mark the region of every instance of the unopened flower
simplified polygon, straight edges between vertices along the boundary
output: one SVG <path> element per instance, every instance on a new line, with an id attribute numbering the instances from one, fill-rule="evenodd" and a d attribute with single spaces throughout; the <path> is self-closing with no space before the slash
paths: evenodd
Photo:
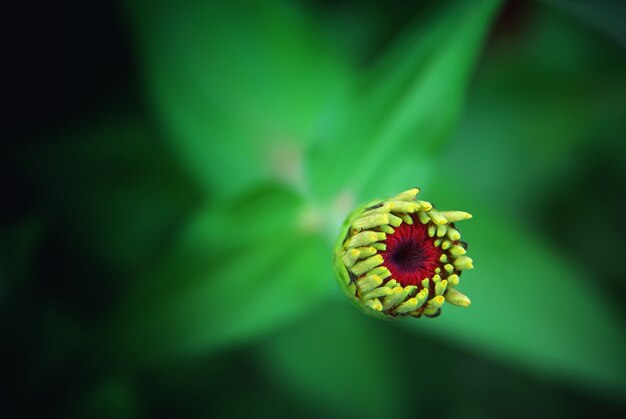
<path id="1" fill-rule="evenodd" d="M 464 307 L 471 305 L 469 298 L 456 289 L 462 271 L 473 268 L 473 260 L 466 255 L 467 244 L 460 240 L 461 236 L 454 223 L 471 218 L 470 213 L 459 211 L 436 211 L 430 202 L 415 199 L 419 191 L 416 187 L 387 200 L 369 203 L 350 214 L 345 222 L 335 249 L 335 268 L 340 284 L 349 297 L 368 314 L 384 318 L 438 316 L 445 302 Z"/>

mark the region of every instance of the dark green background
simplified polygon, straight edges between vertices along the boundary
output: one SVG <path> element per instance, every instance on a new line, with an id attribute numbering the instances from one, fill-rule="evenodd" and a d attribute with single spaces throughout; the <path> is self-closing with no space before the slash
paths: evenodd
<path id="1" fill-rule="evenodd" d="M 6 122 L 0 154 L 3 200 L 0 222 L 0 320 L 4 417 L 268 417 L 429 418 L 574 417 L 626 414 L 625 252 L 626 108 L 626 9 L 620 1 L 432 1 L 420 2 L 332 1 L 132 2 L 76 2 L 11 7 L 8 11 Z M 438 208 L 466 210 L 475 216 L 461 227 L 477 269 L 463 275 L 460 287 L 474 302 L 469 310 L 446 306 L 440 318 L 387 322 L 365 317 L 346 300 L 332 278 L 331 253 L 340 222 L 354 204 L 391 195 L 417 185 Z"/>

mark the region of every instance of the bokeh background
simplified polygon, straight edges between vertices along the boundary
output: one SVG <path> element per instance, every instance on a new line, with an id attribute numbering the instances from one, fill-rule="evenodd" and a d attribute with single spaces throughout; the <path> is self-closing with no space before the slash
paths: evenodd
<path id="1" fill-rule="evenodd" d="M 626 283 L 624 279 L 626 147 L 626 4 L 619 1 L 371 1 L 339 0 L 188 2 L 133 0 L 12 5 L 7 11 L 6 114 L 0 161 L 3 194 L 0 222 L 0 315 L 4 417 L 146 418 L 151 417 L 510 418 L 626 415 Z M 475 215 L 461 229 L 477 268 L 463 276 L 460 287 L 474 300 L 471 309 L 446 307 L 439 319 L 389 322 L 364 317 L 344 297 L 332 278 L 331 253 L 339 223 L 353 205 L 418 185 L 439 208 L 466 210 Z"/>

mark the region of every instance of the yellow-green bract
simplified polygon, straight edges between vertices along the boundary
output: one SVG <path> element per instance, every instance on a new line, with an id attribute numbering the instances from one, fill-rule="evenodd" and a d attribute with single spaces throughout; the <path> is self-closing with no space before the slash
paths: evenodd
<path id="1" fill-rule="evenodd" d="M 466 308 L 471 304 L 469 298 L 456 289 L 462 271 L 473 268 L 473 260 L 466 255 L 467 244 L 460 240 L 460 234 L 453 223 L 471 218 L 469 213 L 461 211 L 436 211 L 430 202 L 415 199 L 420 189 L 414 188 L 388 199 L 369 202 L 349 214 L 341 229 L 334 251 L 334 267 L 339 284 L 349 298 L 364 312 L 377 318 L 390 319 L 401 317 L 436 317 L 440 314 L 442 305 L 446 302 Z"/>

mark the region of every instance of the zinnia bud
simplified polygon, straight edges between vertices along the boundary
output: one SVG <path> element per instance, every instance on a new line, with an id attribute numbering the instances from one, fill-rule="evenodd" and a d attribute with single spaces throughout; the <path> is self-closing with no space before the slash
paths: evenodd
<path id="1" fill-rule="evenodd" d="M 462 241 L 454 223 L 471 218 L 471 214 L 460 211 L 436 211 L 431 203 L 415 199 L 420 190 L 413 188 L 387 200 L 369 203 L 350 214 L 344 224 L 335 249 L 335 268 L 340 285 L 351 299 L 367 314 L 382 318 L 438 316 L 445 301 L 464 308 L 470 305 L 469 298 L 456 289 L 462 271 L 473 268 L 473 260 L 466 255 L 467 244 Z"/>

